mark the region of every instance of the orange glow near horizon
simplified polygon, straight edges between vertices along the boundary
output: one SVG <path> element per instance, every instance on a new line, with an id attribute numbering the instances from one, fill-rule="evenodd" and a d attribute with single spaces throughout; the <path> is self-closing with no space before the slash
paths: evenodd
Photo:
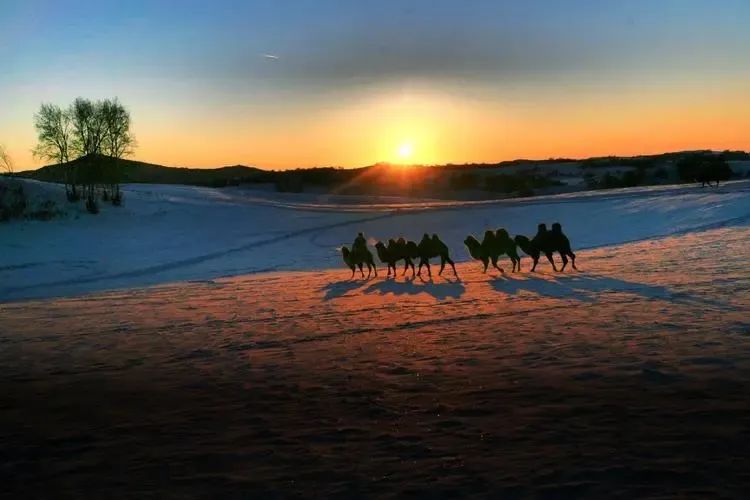
<path id="1" fill-rule="evenodd" d="M 149 102 L 129 104 L 138 145 L 134 159 L 171 166 L 208 167 L 242 164 L 278 169 L 319 166 L 357 167 L 383 162 L 432 165 L 450 163 L 495 162 L 520 158 L 543 159 L 554 157 L 584 158 L 593 156 L 650 154 L 687 149 L 750 149 L 750 103 L 744 95 L 748 79 L 725 85 L 721 91 L 710 91 L 698 86 L 691 88 L 624 88 L 615 93 L 600 90 L 575 94 L 559 89 L 530 89 L 518 95 L 489 94 L 481 99 L 467 97 L 460 92 L 392 91 L 370 92 L 329 107 L 313 106 L 288 107 L 269 114 L 253 110 L 245 114 L 211 114 L 187 107 L 161 108 Z M 20 170 L 43 165 L 29 154 L 35 141 L 31 115 L 24 126 L 0 131 L 2 140 Z"/>

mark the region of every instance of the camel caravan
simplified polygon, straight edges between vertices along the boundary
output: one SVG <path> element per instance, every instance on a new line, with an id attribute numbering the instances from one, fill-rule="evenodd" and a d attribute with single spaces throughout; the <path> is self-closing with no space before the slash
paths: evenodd
<path id="1" fill-rule="evenodd" d="M 518 252 L 518 248 L 532 258 L 533 264 L 530 271 L 534 272 L 542 255 L 547 258 L 555 272 L 563 272 L 570 260 L 572 268 L 577 270 L 575 262 L 576 257 L 571 248 L 570 242 L 559 223 L 553 223 L 550 231 L 545 224 L 540 223 L 536 235 L 532 238 L 517 234 L 513 239 L 505 229 L 501 228 L 495 231 L 487 230 L 481 242 L 472 235 L 467 236 L 464 242 L 471 257 L 483 264 L 483 272 L 486 272 L 490 264 L 500 272 L 505 272 L 498 264 L 500 256 L 507 255 L 512 262 L 512 272 L 521 271 L 521 258 Z M 456 278 L 457 273 L 447 245 L 435 234 L 431 236 L 425 233 L 420 242 L 408 241 L 403 238 L 389 239 L 387 245 L 380 240 L 374 246 L 380 261 L 387 266 L 387 275 L 396 276 L 396 265 L 399 261 L 404 260 L 403 277 L 411 267 L 412 277 L 421 276 L 422 267 L 426 267 L 428 275 L 432 277 L 430 259 L 440 258 L 439 276 L 444 270 L 446 263 L 450 265 Z M 341 249 L 343 260 L 354 276 L 357 267 L 364 278 L 363 266 L 368 266 L 368 279 L 372 273 L 377 277 L 378 271 L 372 254 L 368 248 L 364 234 L 359 232 L 350 249 L 344 245 Z M 553 253 L 558 253 L 562 261 L 562 267 L 558 269 L 553 258 Z M 416 268 L 414 262 L 417 258 L 420 262 Z"/>

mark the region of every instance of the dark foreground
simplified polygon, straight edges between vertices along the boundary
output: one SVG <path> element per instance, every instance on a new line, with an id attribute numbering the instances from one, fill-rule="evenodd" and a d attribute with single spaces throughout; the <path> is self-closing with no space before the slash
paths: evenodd
<path id="1" fill-rule="evenodd" d="M 750 490 L 750 310 L 750 274 L 745 268 L 750 229 L 734 228 L 581 253 L 579 274 L 494 277 L 477 273 L 477 265 L 459 265 L 462 280 L 346 282 L 347 271 L 271 274 L 238 279 L 118 292 L 81 298 L 0 305 L 0 473 L 4 495 L 21 498 L 230 498 L 460 496 L 515 498 L 744 498 Z"/>

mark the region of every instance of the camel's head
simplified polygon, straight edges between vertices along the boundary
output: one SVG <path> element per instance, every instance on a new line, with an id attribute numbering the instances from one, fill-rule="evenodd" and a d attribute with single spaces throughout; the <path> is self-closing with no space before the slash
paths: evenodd
<path id="1" fill-rule="evenodd" d="M 348 259 L 350 255 L 350 251 L 348 247 L 344 246 L 342 246 L 340 250 L 345 261 L 346 260 Z"/>
<path id="2" fill-rule="evenodd" d="M 515 243 L 519 246 L 524 247 L 528 246 L 529 240 L 526 236 L 520 235 L 516 235 L 514 239 Z"/>
<path id="3" fill-rule="evenodd" d="M 555 223 L 553 223 L 551 227 L 552 231 L 556 233 L 561 233 L 562 231 L 561 224 L 557 222 Z"/>
<path id="4" fill-rule="evenodd" d="M 472 235 L 468 235 L 464 241 L 464 244 L 469 248 L 477 247 L 479 244 L 478 240 Z"/>

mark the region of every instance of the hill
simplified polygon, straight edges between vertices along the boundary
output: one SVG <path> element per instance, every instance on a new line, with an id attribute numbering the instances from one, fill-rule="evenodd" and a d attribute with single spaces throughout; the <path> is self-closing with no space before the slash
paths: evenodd
<path id="1" fill-rule="evenodd" d="M 264 172 L 257 168 L 239 165 L 208 169 L 193 168 L 171 167 L 131 160 L 123 159 L 121 161 L 123 175 L 122 183 L 131 183 L 181 184 L 211 186 L 223 186 L 234 183 L 240 180 L 249 181 Z M 23 171 L 17 174 L 19 176 L 47 182 L 63 182 L 65 169 L 84 163 L 85 159 L 80 158 L 64 164 L 46 166 L 36 170 Z"/>
<path id="2" fill-rule="evenodd" d="M 680 177 L 679 165 L 691 161 L 717 160 L 728 164 L 733 177 L 744 177 L 750 174 L 750 154 L 743 151 L 683 151 L 630 157 L 611 156 L 582 159 L 556 158 L 537 160 L 522 159 L 490 163 L 478 163 L 410 166 L 382 163 L 351 169 L 336 167 L 322 167 L 281 170 L 266 170 L 239 165 L 210 169 L 169 167 L 132 160 L 122 160 L 122 183 L 180 184 L 217 187 L 244 184 L 264 184 L 273 186 L 279 192 L 335 193 L 349 195 L 391 195 L 417 197 L 434 197 L 452 199 L 477 199 L 559 193 L 587 189 L 601 189 L 691 181 Z M 46 166 L 37 170 L 21 172 L 19 176 L 50 182 L 63 182 L 65 167 L 81 165 L 87 160 L 80 158 L 67 164 Z"/>

